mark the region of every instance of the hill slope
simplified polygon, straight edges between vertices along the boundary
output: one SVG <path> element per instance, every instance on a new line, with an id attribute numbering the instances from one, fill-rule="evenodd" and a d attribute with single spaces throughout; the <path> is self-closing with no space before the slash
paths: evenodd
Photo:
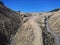
<path id="1" fill-rule="evenodd" d="M 1 35 L 0 35 L 0 41 L 3 36 L 3 38 L 6 38 L 7 42 L 5 41 L 5 39 L 2 39 L 4 41 L 0 42 L 0 45 L 2 45 L 2 43 L 3 43 L 3 45 L 10 43 L 11 39 L 12 36 L 14 36 L 19 27 L 20 27 L 20 23 L 21 23 L 20 17 L 18 16 L 18 14 L 13 11 L 12 10 L 6 7 L 4 5 L 0 3 L 0 33 Z M 4 42 L 4 43 L 3 42 Z M 6 43 L 5 42 L 6 42 Z"/>
<path id="2" fill-rule="evenodd" d="M 38 12 L 32 13 L 26 13 L 20 12 L 16 12 L 10 9 L 3 5 L 5 4 L 1 3 L 0 4 L 0 45 L 60 45 L 60 10 L 55 11 L 51 12 L 46 12 L 42 13 L 44 12 L 36 13 Z"/>

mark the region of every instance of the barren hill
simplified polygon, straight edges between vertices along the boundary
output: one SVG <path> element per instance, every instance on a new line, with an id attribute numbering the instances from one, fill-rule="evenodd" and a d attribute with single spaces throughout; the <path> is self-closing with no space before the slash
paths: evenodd
<path id="1" fill-rule="evenodd" d="M 10 43 L 11 39 L 11 36 L 12 38 L 20 26 L 21 25 L 21 21 L 20 18 L 17 13 L 16 13 L 2 4 L 1 2 L 0 5 L 0 36 L 1 34 L 0 39 L 0 45 L 8 45 Z M 1 40 L 1 38 L 2 38 L 2 39 Z M 5 42 L 5 40 L 6 40 L 6 41 Z"/>
<path id="2" fill-rule="evenodd" d="M 49 12 L 44 12 L 36 13 L 38 12 L 32 13 L 26 13 L 20 12 L 16 12 L 8 8 L 1 2 L 0 3 L 0 45 L 60 45 L 60 9 L 51 11 Z"/>

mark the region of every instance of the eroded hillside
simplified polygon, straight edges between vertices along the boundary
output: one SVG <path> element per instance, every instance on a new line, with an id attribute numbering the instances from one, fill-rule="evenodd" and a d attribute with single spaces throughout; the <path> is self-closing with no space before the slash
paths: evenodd
<path id="1" fill-rule="evenodd" d="M 21 22 L 20 18 L 17 13 L 16 13 L 10 9 L 6 7 L 1 3 L 0 4 L 0 45 L 9 45 L 10 41 L 11 41 L 11 37 L 13 37 L 17 31 L 20 26 L 21 26 Z"/>
<path id="2" fill-rule="evenodd" d="M 2 3 L 0 3 L 0 45 L 60 45 L 60 10 L 48 12 L 42 12 L 36 13 L 38 12 L 32 13 L 26 13 L 20 12 L 16 12 L 8 8 Z"/>

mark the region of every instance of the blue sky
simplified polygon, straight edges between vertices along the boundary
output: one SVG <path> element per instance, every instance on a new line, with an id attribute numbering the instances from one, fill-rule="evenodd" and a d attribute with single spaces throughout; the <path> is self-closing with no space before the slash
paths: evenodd
<path id="1" fill-rule="evenodd" d="M 52 10 L 56 8 L 60 8 L 60 0 L 2 0 L 7 7 L 12 9 L 12 10 L 25 12 L 46 12 Z"/>

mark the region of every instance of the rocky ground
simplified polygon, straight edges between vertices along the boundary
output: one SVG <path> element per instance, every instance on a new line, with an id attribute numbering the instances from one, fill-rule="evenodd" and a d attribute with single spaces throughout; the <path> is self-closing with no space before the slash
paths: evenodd
<path id="1" fill-rule="evenodd" d="M 8 8 L 2 3 L 0 3 L 0 45 L 60 45 L 60 10 L 58 9 L 53 10 L 49 12 L 40 12 L 30 13 L 16 12 Z"/>

